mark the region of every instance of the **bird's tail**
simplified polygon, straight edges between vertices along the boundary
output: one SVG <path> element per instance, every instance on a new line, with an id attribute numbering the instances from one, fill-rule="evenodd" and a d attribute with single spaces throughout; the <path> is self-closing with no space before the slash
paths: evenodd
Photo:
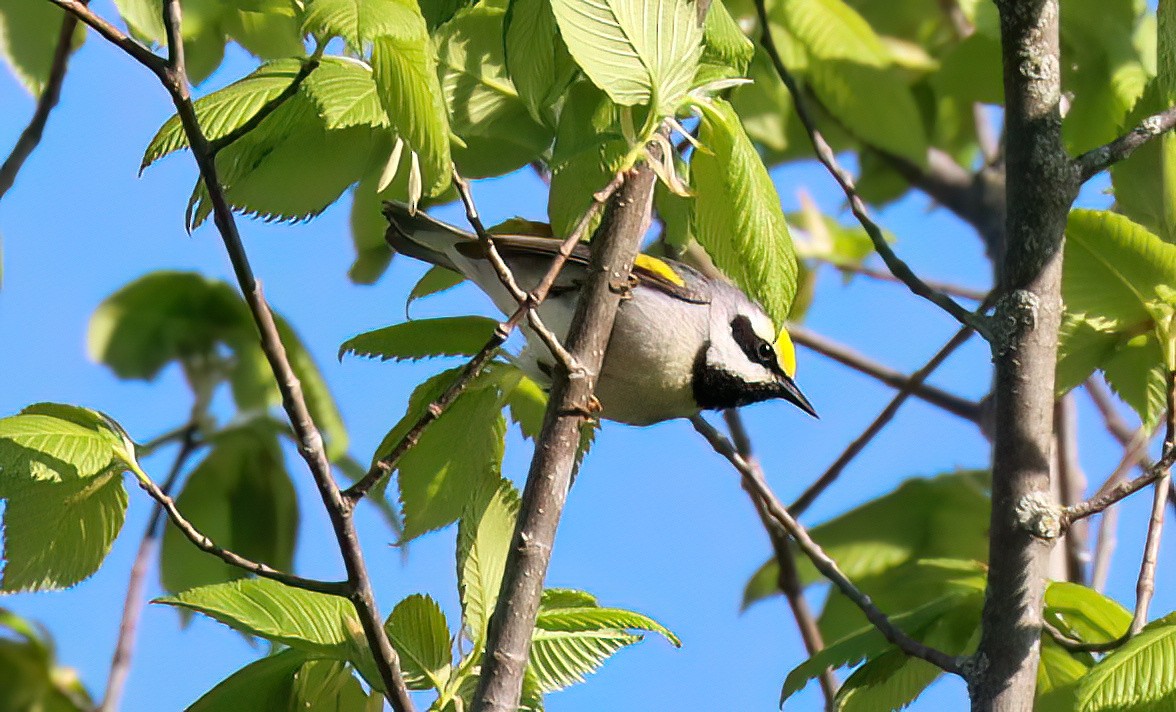
<path id="1" fill-rule="evenodd" d="M 444 267 L 457 272 L 461 271 L 453 262 L 447 254 L 449 249 L 456 244 L 476 240 L 475 236 L 448 224 L 431 218 L 422 210 L 410 212 L 409 207 L 401 202 L 385 201 L 383 211 L 389 223 L 384 239 L 398 252 L 426 262 Z"/>

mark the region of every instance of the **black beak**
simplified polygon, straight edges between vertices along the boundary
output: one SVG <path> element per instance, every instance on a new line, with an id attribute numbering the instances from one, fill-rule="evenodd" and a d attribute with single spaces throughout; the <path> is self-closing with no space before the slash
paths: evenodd
<path id="1" fill-rule="evenodd" d="M 820 419 L 814 408 L 808 400 L 799 389 L 795 382 L 789 376 L 783 376 L 779 378 L 780 388 L 780 396 L 792 403 L 809 415 L 815 418 Z"/>

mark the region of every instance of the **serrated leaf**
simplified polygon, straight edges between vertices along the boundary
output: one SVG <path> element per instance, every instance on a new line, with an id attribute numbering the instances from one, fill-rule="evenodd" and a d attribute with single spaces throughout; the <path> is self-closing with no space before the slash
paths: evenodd
<path id="1" fill-rule="evenodd" d="M 87 347 L 91 358 L 108 366 L 121 378 L 151 380 L 168 362 L 208 356 L 234 332 L 252 327 L 240 298 L 227 284 L 194 273 L 174 272 L 155 272 L 128 284 L 102 302 L 91 317 L 87 338 Z"/>
<path id="2" fill-rule="evenodd" d="M 579 70 L 559 33 L 549 0 L 510 0 L 504 21 L 504 56 L 506 67 L 519 95 L 533 118 L 543 123 L 550 123 L 545 111 L 560 98 Z"/>
<path id="3" fill-rule="evenodd" d="M 566 608 L 598 607 L 598 602 L 595 596 L 588 592 L 576 589 L 558 588 L 545 588 L 541 595 L 540 609 L 545 611 Z"/>
<path id="4" fill-rule="evenodd" d="M 587 675 L 598 670 L 608 658 L 622 648 L 640 641 L 641 636 L 615 630 L 597 631 L 583 633 L 549 632 L 538 628 L 533 632 L 529 669 L 533 672 L 540 691 L 545 693 L 562 689 L 585 681 Z"/>
<path id="5" fill-rule="evenodd" d="M 411 307 L 412 303 L 418 299 L 445 291 L 460 284 L 466 278 L 461 274 L 440 266 L 432 266 L 413 287 L 406 302 L 406 311 Z"/>
<path id="6" fill-rule="evenodd" d="M 106 474 L 123 472 L 136 466 L 133 446 L 119 427 L 105 415 L 89 409 L 65 404 L 43 403 L 28 406 L 20 414 L 0 419 L 0 498 L 8 498 L 21 491 L 24 486 L 31 483 L 65 484 L 87 480 Z"/>
<path id="7" fill-rule="evenodd" d="M 318 113 L 328 130 L 358 126 L 389 127 L 389 120 L 379 99 L 371 68 L 363 62 L 347 57 L 324 57 L 317 68 L 305 80 L 301 89 L 314 103 Z"/>
<path id="8" fill-rule="evenodd" d="M 203 533 L 221 546 L 252 560 L 265 563 L 279 570 L 291 571 L 299 523 L 297 500 L 275 434 L 258 428 L 233 430 L 215 439 L 211 452 L 191 473 L 177 499 L 177 508 Z M 247 576 L 246 572 L 198 549 L 176 527 L 168 526 L 164 532 L 159 571 L 164 589 L 172 593 L 199 586 L 230 581 Z"/>
<path id="9" fill-rule="evenodd" d="M 450 407 L 424 431 L 418 443 L 401 458 L 397 466 L 400 497 L 405 523 L 403 541 L 408 541 L 424 533 L 450 524 L 460 516 L 469 496 L 485 484 L 497 481 L 502 457 L 505 426 L 501 413 L 501 397 L 497 388 L 493 369 L 487 369 L 467 387 Z M 412 394 L 407 413 L 385 437 L 376 450 L 373 461 L 380 459 L 388 453 L 456 376 L 457 369 L 451 369 L 422 383 Z"/>
<path id="10" fill-rule="evenodd" d="M 159 598 L 152 601 L 203 614 L 241 632 L 285 645 L 309 654 L 340 660 L 355 659 L 358 650 L 366 650 L 363 629 L 350 602 L 345 598 L 293 588 L 268 579 L 243 579 L 238 581 L 201 587 Z"/>
<path id="11" fill-rule="evenodd" d="M 1096 663 L 1080 682 L 1077 694 L 1080 712 L 1096 712 L 1116 710 L 1157 710 L 1170 709 L 1176 702 L 1176 614 L 1170 614 L 1146 626 L 1140 633 Z"/>
<path id="12" fill-rule="evenodd" d="M 606 186 L 621 167 L 630 148 L 620 132 L 617 108 L 604 93 L 589 82 L 582 81 L 572 85 L 561 112 L 551 163 L 552 174 L 548 202 L 548 214 L 554 236 L 562 237 L 570 234 L 593 201 L 593 194 Z M 590 235 L 599 223 L 598 217 L 588 229 Z"/>
<path id="13" fill-rule="evenodd" d="M 676 635 L 655 620 L 637 612 L 615 608 L 603 608 L 596 605 L 574 607 L 561 605 L 539 610 L 536 627 L 548 632 L 582 632 L 616 630 L 637 630 L 658 633 L 676 647 L 681 647 L 681 641 Z"/>
<path id="14" fill-rule="evenodd" d="M 253 11 L 242 8 L 235 12 L 227 11 L 224 16 L 224 28 L 227 34 L 251 54 L 263 60 L 268 60 L 298 56 L 306 53 L 302 32 L 292 4 L 280 5 L 269 4 L 257 11 Z"/>
<path id="15" fill-rule="evenodd" d="M 489 619 L 497 601 L 507 555 L 514 532 L 519 507 L 518 494 L 509 482 L 502 480 L 494 484 L 490 484 L 471 496 L 459 523 L 457 545 L 457 565 L 458 587 L 461 597 L 464 627 L 476 646 L 484 643 Z"/>
<path id="16" fill-rule="evenodd" d="M 418 13 L 394 35 L 381 35 L 373 41 L 371 63 L 378 94 L 394 130 L 420 158 L 424 178 L 422 183 L 424 195 L 435 196 L 450 185 L 451 165 L 448 112 L 438 78 L 436 65 L 424 19 Z"/>
<path id="17" fill-rule="evenodd" d="M 98 569 L 122 527 L 128 502 L 127 495 L 118 473 L 57 482 L 41 481 L 27 483 L 6 497 L 3 519 L 4 549 L 3 553 L 4 565 L 0 590 L 9 592 L 32 591 L 66 588 L 86 579 Z"/>
<path id="18" fill-rule="evenodd" d="M 342 37 L 352 51 L 362 55 L 370 43 L 380 37 L 415 37 L 419 27 L 423 27 L 423 20 L 415 2 L 408 0 L 314 0 L 307 5 L 301 28 L 305 34 Z"/>
<path id="19" fill-rule="evenodd" d="M 511 418 L 519 427 L 524 436 L 533 440 L 538 437 L 546 412 L 548 401 L 547 393 L 533 380 L 519 372 L 519 377 L 514 388 L 510 390 L 507 401 Z"/>
<path id="20" fill-rule="evenodd" d="M 824 60 L 845 60 L 861 65 L 883 67 L 890 63 L 890 54 L 871 25 L 855 10 L 842 0 L 782 0 L 772 6 L 771 18 L 777 20 L 789 33 L 800 41 L 811 55 Z"/>
<path id="21" fill-rule="evenodd" d="M 706 149 L 693 151 L 691 158 L 691 183 L 696 195 L 693 214 L 695 237 L 724 273 L 761 305 L 778 326 L 783 326 L 797 291 L 797 267 L 795 253 L 775 187 L 730 104 L 718 98 L 705 105 L 699 131 L 699 140 Z"/>
<path id="22" fill-rule="evenodd" d="M 47 3 L 28 2 L 24 0 L 0 0 L 0 52 L 22 85 L 35 97 L 41 94 L 49 77 L 55 49 L 65 15 L 62 10 Z M 74 34 L 74 50 L 86 36 L 83 30 Z"/>
<path id="23" fill-rule="evenodd" d="M 551 145 L 553 131 L 532 117 L 507 74 L 503 52 L 503 10 L 494 7 L 480 5 L 462 11 L 436 32 L 438 70 L 441 84 L 450 113 L 450 128 L 465 142 L 465 147 L 454 149 L 454 160 L 464 176 L 475 178 L 498 175 L 512 171 L 539 157 Z"/>
<path id="24" fill-rule="evenodd" d="M 306 662 L 295 672 L 289 709 L 310 712 L 380 712 L 383 708 L 383 698 L 375 689 L 370 696 L 365 692 L 347 664 L 337 660 L 312 660 Z"/>
<path id="25" fill-rule="evenodd" d="M 414 320 L 363 333 L 345 341 L 339 348 L 339 358 L 348 353 L 366 357 L 377 357 L 381 360 L 414 360 L 437 356 L 476 355 L 486 344 L 499 325 L 495 320 L 478 316 L 461 316 Z"/>
<path id="26" fill-rule="evenodd" d="M 1058 358 L 1056 373 L 1055 393 L 1060 397 L 1085 381 L 1112 356 L 1123 340 L 1122 336 L 1110 331 L 1098 328 L 1091 321 L 1080 315 L 1066 314 L 1059 331 Z"/>
<path id="27" fill-rule="evenodd" d="M 194 104 L 197 118 L 206 137 L 212 141 L 231 132 L 246 122 L 266 103 L 288 88 L 301 68 L 301 61 L 296 59 L 284 59 L 266 63 L 250 74 L 222 89 L 196 100 Z M 160 158 L 188 146 L 187 139 L 178 116 L 172 116 L 157 132 L 149 144 L 142 159 L 140 170 L 144 169 Z"/>
<path id="28" fill-rule="evenodd" d="M 1131 624 L 1132 615 L 1117 602 L 1087 587 L 1070 582 L 1054 581 L 1049 583 L 1045 595 L 1045 616 L 1063 631 L 1085 642 L 1102 643 L 1114 640 L 1124 634 Z"/>
<path id="29" fill-rule="evenodd" d="M 1101 366 L 1112 390 L 1140 416 L 1143 427 L 1148 428 L 1156 424 L 1166 409 L 1168 380 L 1163 351 L 1155 333 L 1148 333 L 1126 340 Z"/>
<path id="30" fill-rule="evenodd" d="M 666 0 L 662 2 L 615 0 L 552 0 L 552 8 L 562 36 L 572 56 L 593 82 L 608 94 L 615 103 L 624 106 L 651 105 L 658 117 L 673 115 L 681 105 L 695 75 L 701 53 L 702 30 L 699 26 L 694 6 L 686 0 Z"/>
<path id="31" fill-rule="evenodd" d="M 409 689 L 444 689 L 450 676 L 451 651 L 450 646 L 450 635 L 446 619 L 437 602 L 425 595 L 415 594 L 403 599 L 394 609 L 384 625 L 390 640 L 400 659 L 400 663 Z"/>

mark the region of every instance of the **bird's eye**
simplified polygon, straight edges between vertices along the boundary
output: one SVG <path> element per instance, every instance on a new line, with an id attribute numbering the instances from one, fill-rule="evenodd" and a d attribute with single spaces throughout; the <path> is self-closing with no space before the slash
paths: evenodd
<path id="1" fill-rule="evenodd" d="M 775 356 L 773 347 L 765 341 L 758 345 L 756 353 L 760 361 L 766 364 L 771 363 Z"/>

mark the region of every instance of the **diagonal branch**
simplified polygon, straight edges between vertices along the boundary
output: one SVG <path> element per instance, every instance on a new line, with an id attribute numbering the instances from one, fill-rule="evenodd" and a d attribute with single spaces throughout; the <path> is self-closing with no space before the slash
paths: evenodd
<path id="1" fill-rule="evenodd" d="M 288 86 L 256 110 L 245 122 L 226 134 L 209 142 L 208 150 L 214 157 L 221 151 L 225 149 L 255 129 L 267 118 L 298 92 L 305 81 L 315 69 L 319 66 L 325 45 L 320 42 L 311 56 L 303 61 L 299 70 L 295 75 Z"/>
<path id="2" fill-rule="evenodd" d="M 895 625 L 886 615 L 875 606 L 868 595 L 858 589 L 779 501 L 764 480 L 762 474 L 739 454 L 729 440 L 699 415 L 690 419 L 692 424 L 716 452 L 728 460 L 742 476 L 745 486 L 760 503 L 773 522 L 793 539 L 818 570 L 855 604 L 886 639 L 908 655 L 922 659 L 945 671 L 963 676 L 963 670 L 959 659 L 917 641 Z"/>
<path id="3" fill-rule="evenodd" d="M 894 276 L 906 284 L 912 292 L 934 303 L 962 324 L 973 328 L 987 339 L 987 327 L 982 316 L 973 314 L 946 295 L 933 289 L 924 282 L 893 252 L 877 224 L 870 218 L 867 208 L 857 193 L 852 176 L 839 165 L 830 147 L 818 129 L 807 109 L 806 100 L 793 77 L 783 62 L 770 31 L 770 25 L 764 0 L 754 0 L 761 27 L 761 42 L 779 76 L 790 92 L 798 117 L 805 128 L 819 160 L 827 169 L 841 188 L 850 204 L 852 212 L 869 236 L 874 247 Z"/>
<path id="4" fill-rule="evenodd" d="M 876 379 L 894 388 L 908 391 L 908 395 L 912 395 L 970 422 L 979 424 L 983 410 L 981 404 L 973 402 L 924 383 L 925 378 L 917 381 L 903 373 L 879 363 L 845 345 L 826 337 L 799 324 L 789 324 L 788 331 L 794 341 L 838 362 Z"/>
<path id="5" fill-rule="evenodd" d="M 513 712 L 517 709 L 530 650 L 531 639 L 556 532 L 576 464 L 582 428 L 588 421 L 594 391 L 619 304 L 628 288 L 628 278 L 643 235 L 649 224 L 655 175 L 647 163 L 628 171 L 620 188 L 611 199 L 603 221 L 592 242 L 588 276 L 580 291 L 567 339 L 567 348 L 583 371 L 571 374 L 561 363 L 555 372 L 550 398 L 521 501 L 520 510 L 495 609 L 490 621 L 485 656 L 473 703 L 473 712 Z M 659 151 L 655 143 L 647 149 L 654 154 Z"/>
<path id="6" fill-rule="evenodd" d="M 1176 127 L 1176 107 L 1172 107 L 1146 118 L 1127 133 L 1111 142 L 1080 155 L 1075 160 L 1075 165 L 1078 171 L 1080 181 L 1085 182 L 1102 171 L 1127 158 L 1139 147 Z"/>
<path id="7" fill-rule="evenodd" d="M 138 62 L 146 67 L 163 81 L 168 67 L 167 60 L 157 55 L 137 40 L 131 37 L 117 27 L 96 14 L 82 0 L 47 0 L 63 9 L 93 29 L 106 39 L 120 48 Z"/>
<path id="8" fill-rule="evenodd" d="M 342 493 L 352 506 L 366 495 L 381 479 L 394 471 L 397 463 L 419 440 L 425 429 L 443 413 L 482 370 L 524 317 L 544 301 L 576 244 L 583 238 L 589 226 L 621 184 L 622 178 L 619 174 L 606 186 L 595 194 L 592 203 L 563 244 L 538 286 L 527 295 L 513 315 L 505 322 L 500 323 L 487 343 L 465 366 L 454 381 L 437 399 L 427 407 L 425 412 L 388 454 L 375 463 L 366 475 Z M 474 207 L 475 227 L 481 224 Z"/>
<path id="9" fill-rule="evenodd" d="M 807 653 L 811 657 L 824 648 L 825 644 L 816 619 L 803 594 L 803 588 L 798 577 L 794 552 L 789 544 L 787 533 L 774 523 L 763 502 L 744 480 L 743 487 L 748 494 L 768 534 L 779 569 L 777 584 L 788 602 Z M 749 468 L 755 468 L 763 478 L 762 468 L 752 452 L 751 443 L 738 410 L 726 410 L 723 415 L 729 429 L 734 446 Z M 827 709 L 834 709 L 834 702 L 839 683 L 833 670 L 827 667 L 818 678 Z"/>
<path id="10" fill-rule="evenodd" d="M 50 114 L 58 103 L 72 48 L 72 42 L 78 20 L 76 16 L 68 12 L 64 14 L 53 56 L 48 78 L 37 101 L 33 115 L 11 152 L 0 167 L 0 201 L 12 186 L 19 172 L 28 158 L 40 142 Z"/>
<path id="11" fill-rule="evenodd" d="M 927 285 L 947 295 L 972 301 L 981 302 L 987 298 L 988 292 L 981 290 L 930 279 L 924 279 Z M 829 263 L 836 269 L 847 275 L 859 275 L 882 281 L 893 282 L 900 282 L 891 272 L 863 265 L 851 264 L 837 264 Z"/>
<path id="12" fill-rule="evenodd" d="M 964 327 L 959 331 L 920 369 L 911 375 L 891 401 L 867 428 L 850 444 L 830 467 L 811 485 L 807 488 L 789 508 L 789 512 L 794 516 L 800 516 L 824 490 L 834 482 L 848 465 L 865 447 L 893 418 L 901 406 L 938 366 L 971 336 L 973 330 L 969 327 Z"/>

